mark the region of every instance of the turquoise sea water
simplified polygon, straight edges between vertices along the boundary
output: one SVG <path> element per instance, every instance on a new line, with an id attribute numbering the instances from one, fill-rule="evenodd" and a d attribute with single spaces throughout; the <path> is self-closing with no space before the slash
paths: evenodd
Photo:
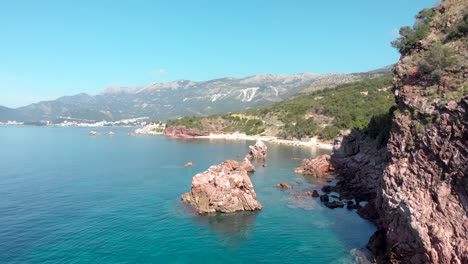
<path id="1" fill-rule="evenodd" d="M 88 137 L 88 129 L 78 128 L 28 127 L 0 127 L 0 263 L 353 263 L 351 249 L 363 250 L 368 239 L 375 230 L 370 223 L 358 217 L 354 210 L 325 208 L 314 198 L 300 196 L 301 190 L 320 188 L 320 183 L 311 178 L 295 175 L 292 170 L 301 162 L 297 159 L 327 152 L 305 148 L 270 145 L 266 168 L 257 164 L 257 171 L 251 176 L 258 198 L 265 208 L 261 212 L 202 216 L 194 213 L 178 200 L 181 194 L 189 190 L 193 175 L 227 159 L 243 159 L 237 155 L 247 153 L 249 142 L 197 140 L 177 141 L 162 136 L 150 137 L 146 136 L 132 137 L 127 136 L 129 129 L 101 128 L 102 132 L 115 131 L 115 136 Z M 275 188 L 276 184 L 283 181 L 293 183 L 296 188 L 290 191 L 282 191 Z M 196 164 L 189 168 L 182 166 L 189 160 Z"/>

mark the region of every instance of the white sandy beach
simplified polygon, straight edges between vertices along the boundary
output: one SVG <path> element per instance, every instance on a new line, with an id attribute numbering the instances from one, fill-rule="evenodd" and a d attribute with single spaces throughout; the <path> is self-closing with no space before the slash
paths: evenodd
<path id="1" fill-rule="evenodd" d="M 333 146 L 332 144 L 318 141 L 316 138 L 313 138 L 309 141 L 298 141 L 281 139 L 271 136 L 263 136 L 255 135 L 251 136 L 240 133 L 236 133 L 232 134 L 212 134 L 208 136 L 201 136 L 196 138 L 212 139 L 223 140 L 250 140 L 254 141 L 259 140 L 275 144 L 280 144 L 293 146 L 314 147 L 331 150 Z"/>

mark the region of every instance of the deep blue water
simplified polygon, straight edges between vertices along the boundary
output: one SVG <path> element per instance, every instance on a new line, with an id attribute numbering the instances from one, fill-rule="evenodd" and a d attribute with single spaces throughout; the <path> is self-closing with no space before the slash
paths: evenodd
<path id="1" fill-rule="evenodd" d="M 310 157 L 325 151 L 270 145 L 266 167 L 257 166 L 257 171 L 251 176 L 258 198 L 264 207 L 261 212 L 224 215 L 198 216 L 179 201 L 180 195 L 189 190 L 193 175 L 227 159 L 242 159 L 237 155 L 247 153 L 249 142 L 196 140 L 178 141 L 161 136 L 151 137 L 128 137 L 126 128 L 112 129 L 116 134 L 112 136 L 88 137 L 88 129 L 78 128 L 28 127 L 0 127 L 0 263 L 268 263 L 352 263 L 351 249 L 362 250 L 374 230 L 372 225 L 346 209 L 327 209 L 313 198 L 295 197 L 303 189 L 320 188 L 320 184 L 311 178 L 295 175 L 292 170 L 301 162 L 293 158 Z M 276 184 L 283 181 L 295 184 L 293 191 L 282 191 L 275 188 Z M 190 160 L 196 165 L 190 168 L 182 166 Z M 112 128 L 101 128 L 104 133 Z"/>

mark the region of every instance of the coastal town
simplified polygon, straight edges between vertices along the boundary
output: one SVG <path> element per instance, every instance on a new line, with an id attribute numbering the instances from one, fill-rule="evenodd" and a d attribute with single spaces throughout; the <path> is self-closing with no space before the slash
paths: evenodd
<path id="1" fill-rule="evenodd" d="M 144 126 L 154 124 L 159 124 L 163 122 L 157 121 L 152 121 L 147 117 L 142 117 L 112 121 L 108 121 L 104 120 L 100 121 L 91 120 L 74 118 L 70 117 L 61 117 L 54 120 L 32 121 L 26 121 L 9 120 L 5 122 L 0 122 L 0 126 L 20 126 L 24 125 L 45 126 L 70 127 L 101 127 L 118 126 L 123 127 Z"/>

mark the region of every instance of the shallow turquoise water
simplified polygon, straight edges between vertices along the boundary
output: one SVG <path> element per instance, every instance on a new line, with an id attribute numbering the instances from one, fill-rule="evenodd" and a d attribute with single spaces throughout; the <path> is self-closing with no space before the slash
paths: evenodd
<path id="1" fill-rule="evenodd" d="M 312 179 L 293 174 L 293 169 L 301 162 L 292 158 L 310 157 L 317 154 L 317 150 L 270 145 L 266 167 L 257 166 L 257 171 L 251 176 L 258 198 L 265 208 L 261 212 L 226 215 L 198 216 L 180 202 L 179 196 L 190 189 L 191 176 L 226 159 L 242 159 L 236 155 L 247 153 L 249 142 L 216 141 L 202 140 L 177 141 L 162 137 L 128 137 L 126 128 L 113 129 L 115 136 L 88 137 L 87 133 L 90 129 L 76 128 L 27 127 L 0 127 L 0 263 L 248 263 L 352 263 L 350 251 L 354 248 L 363 249 L 374 228 L 371 224 L 346 209 L 329 210 L 312 198 L 293 198 L 302 189 L 319 188 L 319 184 Z M 274 186 L 282 180 L 297 185 L 293 191 L 280 191 Z M 195 166 L 187 169 L 182 165 L 189 161 L 195 162 Z M 112 130 L 103 127 L 104 132 Z"/>

